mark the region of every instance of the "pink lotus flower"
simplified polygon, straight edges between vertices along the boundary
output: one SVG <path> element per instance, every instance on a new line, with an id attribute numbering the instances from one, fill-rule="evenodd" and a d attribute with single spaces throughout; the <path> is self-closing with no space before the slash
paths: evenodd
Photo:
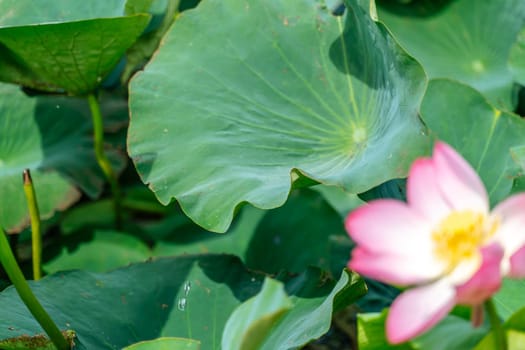
<path id="1" fill-rule="evenodd" d="M 410 287 L 393 302 L 386 321 L 386 338 L 392 343 L 404 342 L 428 330 L 448 314 L 455 304 L 469 305 L 477 308 L 500 288 L 502 276 L 525 277 L 525 194 L 516 195 L 507 199 L 490 211 L 487 193 L 480 179 L 472 167 L 448 145 L 438 141 L 435 146 L 432 158 L 422 158 L 415 161 L 410 170 L 407 185 L 407 202 L 387 199 L 376 200 L 351 212 L 345 222 L 347 231 L 357 245 L 353 252 L 349 268 L 363 275 L 389 284 Z"/>

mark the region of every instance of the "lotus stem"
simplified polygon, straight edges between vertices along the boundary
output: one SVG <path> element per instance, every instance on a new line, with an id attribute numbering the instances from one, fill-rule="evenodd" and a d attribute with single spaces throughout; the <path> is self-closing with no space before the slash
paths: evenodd
<path id="1" fill-rule="evenodd" d="M 20 297 L 38 323 L 40 324 L 58 350 L 69 350 L 70 346 L 57 326 L 36 298 L 24 277 L 21 270 L 16 261 L 4 231 L 0 228 L 0 261 L 6 272 L 9 278 L 13 284 Z"/>
<path id="2" fill-rule="evenodd" d="M 40 215 L 37 200 L 29 168 L 23 171 L 23 186 L 28 205 L 31 225 L 32 246 L 33 280 L 38 280 L 42 277 L 41 268 L 42 244 L 41 228 Z"/>
<path id="3" fill-rule="evenodd" d="M 115 171 L 113 169 L 104 149 L 104 135 L 103 120 L 98 101 L 95 95 L 92 93 L 88 95 L 88 100 L 92 116 L 94 132 L 94 141 L 95 155 L 98 163 L 110 185 L 113 197 L 115 217 L 115 225 L 117 228 L 121 228 L 122 222 L 122 215 L 121 192 Z"/>
<path id="4" fill-rule="evenodd" d="M 493 332 L 494 344 L 496 350 L 507 350 L 508 348 L 506 333 L 502 325 L 501 320 L 496 310 L 493 300 L 490 297 L 485 303 L 485 308 L 488 315 Z"/>

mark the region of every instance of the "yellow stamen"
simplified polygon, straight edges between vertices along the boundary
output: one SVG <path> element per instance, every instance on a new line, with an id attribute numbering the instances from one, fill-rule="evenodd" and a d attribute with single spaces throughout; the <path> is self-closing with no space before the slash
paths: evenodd
<path id="1" fill-rule="evenodd" d="M 486 244 L 494 234 L 497 229 L 499 224 L 498 220 L 490 218 L 483 214 L 467 210 L 453 212 L 443 219 L 431 235 L 434 242 L 434 252 L 439 260 L 443 261 L 450 271 L 462 261 L 476 257 L 479 253 L 479 248 Z"/>

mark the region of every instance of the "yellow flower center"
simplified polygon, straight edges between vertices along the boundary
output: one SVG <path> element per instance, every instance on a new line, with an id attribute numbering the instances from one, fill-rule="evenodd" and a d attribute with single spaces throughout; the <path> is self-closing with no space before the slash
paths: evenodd
<path id="1" fill-rule="evenodd" d="M 479 248 L 488 242 L 489 239 L 493 236 L 499 225 L 498 219 L 490 219 L 486 215 L 467 210 L 453 212 L 443 219 L 437 227 L 432 233 L 432 239 L 434 243 L 434 252 L 439 260 L 443 261 L 447 266 L 449 271 L 455 267 L 462 261 L 474 258 L 479 254 Z"/>

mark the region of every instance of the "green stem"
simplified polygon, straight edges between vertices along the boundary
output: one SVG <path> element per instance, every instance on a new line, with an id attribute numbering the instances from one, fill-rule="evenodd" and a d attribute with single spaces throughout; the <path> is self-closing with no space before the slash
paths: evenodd
<path id="1" fill-rule="evenodd" d="M 22 300 L 36 320 L 42 327 L 58 350 L 67 350 L 71 348 L 68 343 L 56 325 L 33 294 L 16 261 L 5 234 L 1 228 L 0 231 L 0 261 L 4 268 L 9 278 L 13 284 Z"/>
<path id="2" fill-rule="evenodd" d="M 493 334 L 495 349 L 500 350 L 507 350 L 508 348 L 506 334 L 505 330 L 504 330 L 500 319 L 492 299 L 490 297 L 485 303 L 485 308 L 489 318 L 493 332 Z"/>
<path id="3" fill-rule="evenodd" d="M 41 277 L 41 263 L 42 247 L 41 226 L 39 209 L 29 168 L 23 171 L 23 186 L 29 209 L 32 234 L 32 251 L 33 273 L 34 280 L 39 280 Z"/>
<path id="4" fill-rule="evenodd" d="M 109 160 L 104 150 L 104 137 L 103 120 L 98 101 L 95 95 L 92 93 L 88 95 L 88 100 L 92 116 L 94 131 L 94 141 L 95 155 L 98 163 L 110 185 L 113 197 L 115 216 L 115 223 L 117 228 L 121 228 L 122 218 L 121 191 L 118 183 L 116 174 L 113 169 Z"/>

